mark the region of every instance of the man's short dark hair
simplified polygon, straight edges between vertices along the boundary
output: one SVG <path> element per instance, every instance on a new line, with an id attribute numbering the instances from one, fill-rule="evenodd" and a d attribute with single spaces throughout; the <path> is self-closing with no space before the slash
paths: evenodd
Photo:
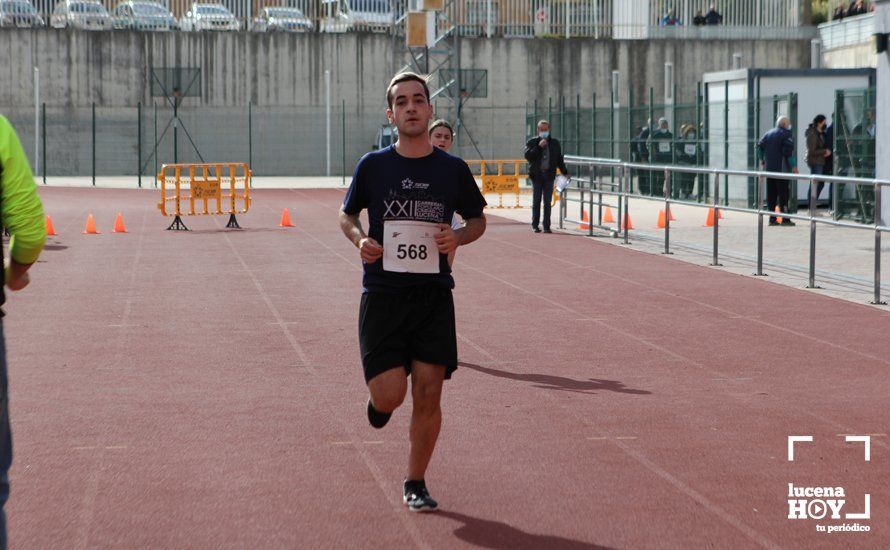
<path id="1" fill-rule="evenodd" d="M 422 76 L 412 72 L 405 72 L 395 75 L 389 84 L 386 93 L 386 97 L 388 106 L 391 110 L 393 103 L 392 90 L 399 83 L 410 81 L 418 81 L 422 86 L 427 100 L 429 103 L 430 95 L 427 80 Z"/>
<path id="2" fill-rule="evenodd" d="M 449 130 L 453 139 L 454 131 L 450 123 L 443 119 L 438 119 L 430 124 L 428 132 L 431 135 L 436 128 L 443 127 Z"/>

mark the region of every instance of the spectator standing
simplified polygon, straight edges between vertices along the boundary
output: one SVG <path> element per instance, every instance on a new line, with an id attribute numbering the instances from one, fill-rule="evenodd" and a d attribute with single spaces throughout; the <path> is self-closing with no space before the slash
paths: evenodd
<path id="1" fill-rule="evenodd" d="M 834 149 L 834 128 L 833 123 L 828 123 L 825 128 L 824 139 L 826 148 L 833 153 Z M 825 158 L 825 163 L 823 167 L 823 174 L 830 175 L 834 175 L 834 156 L 833 154 Z M 833 189 L 834 183 L 829 183 L 829 200 L 831 205 L 830 207 L 829 214 L 833 213 L 834 206 L 833 203 Z M 817 187 L 817 197 L 820 195 L 825 183 L 820 181 Z"/>
<path id="2" fill-rule="evenodd" d="M 716 9 L 716 4 L 711 4 L 708 12 L 705 16 L 705 25 L 722 25 L 723 21 L 723 17 Z"/>
<path id="3" fill-rule="evenodd" d="M 846 16 L 846 12 L 844 8 L 843 0 L 836 8 L 834 12 L 832 17 L 832 21 L 840 21 Z"/>
<path id="4" fill-rule="evenodd" d="M 673 9 L 668 9 L 666 15 L 662 18 L 661 23 L 662 26 L 682 26 L 682 20 L 676 17 Z"/>
<path id="5" fill-rule="evenodd" d="M 812 175 L 822 175 L 826 173 L 824 169 L 827 158 L 831 156 L 831 149 L 827 147 L 824 132 L 826 124 L 826 117 L 820 113 L 814 119 L 805 132 L 806 144 L 806 161 Z M 817 198 L 824 184 L 823 180 L 817 183 Z"/>
<path id="6" fill-rule="evenodd" d="M 862 15 L 868 13 L 868 9 L 862 0 L 854 0 L 850 5 L 846 13 L 846 17 L 850 17 L 858 15 Z"/>
<path id="7" fill-rule="evenodd" d="M 664 118 L 660 118 L 658 122 L 658 127 L 652 135 L 652 146 L 654 150 L 655 164 L 668 165 L 673 162 L 672 143 L 673 145 L 673 135 L 670 131 L 668 121 Z M 651 174 L 652 180 L 650 184 L 650 194 L 654 196 L 664 196 L 664 179 L 667 175 L 662 172 L 656 172 Z"/>
<path id="8" fill-rule="evenodd" d="M 766 171 L 773 172 L 789 172 L 798 173 L 794 151 L 790 119 L 786 116 L 780 116 L 777 120 L 775 127 L 764 134 L 757 145 L 761 158 L 761 168 Z M 787 212 L 790 182 L 786 179 L 780 178 L 767 178 L 767 209 L 773 213 L 778 205 L 780 212 Z M 769 221 L 770 226 L 779 225 L 777 218 L 771 214 Z M 797 225 L 788 218 L 784 218 L 781 225 L 793 226 Z"/>
<path id="9" fill-rule="evenodd" d="M 540 223 L 541 205 L 543 198 L 543 233 L 551 233 L 551 202 L 557 167 L 566 178 L 570 176 L 564 161 L 560 142 L 551 136 L 549 122 L 545 120 L 540 120 L 537 126 L 538 136 L 527 141 L 524 158 L 529 162 L 529 174 L 533 187 L 532 226 L 535 233 L 541 233 Z"/>
<path id="10" fill-rule="evenodd" d="M 693 25 L 696 26 L 704 26 L 706 23 L 706 19 L 701 10 L 698 10 L 693 20 Z"/>

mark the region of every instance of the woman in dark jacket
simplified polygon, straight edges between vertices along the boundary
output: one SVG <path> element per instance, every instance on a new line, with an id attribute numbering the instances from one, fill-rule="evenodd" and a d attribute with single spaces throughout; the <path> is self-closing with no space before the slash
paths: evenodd
<path id="1" fill-rule="evenodd" d="M 820 113 L 814 119 L 805 132 L 806 144 L 806 160 L 811 174 L 818 175 L 824 174 L 824 168 L 826 163 L 826 159 L 831 155 L 831 149 L 827 146 L 824 133 L 826 122 L 826 117 Z"/>

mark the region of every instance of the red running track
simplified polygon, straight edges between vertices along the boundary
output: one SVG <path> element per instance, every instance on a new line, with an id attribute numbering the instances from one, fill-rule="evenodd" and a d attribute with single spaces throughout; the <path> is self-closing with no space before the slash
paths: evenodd
<path id="1" fill-rule="evenodd" d="M 356 332 L 361 270 L 357 252 L 341 235 L 335 218 L 342 190 L 256 191 L 253 211 L 240 218 L 244 231 L 224 230 L 225 218 L 188 219 L 192 233 L 165 232 L 153 191 L 40 189 L 58 232 L 34 271 L 32 288 L 10 298 L 4 323 L 9 350 L 15 455 L 8 515 L 13 548 L 103 547 L 378 548 L 625 548 L 890 547 L 890 468 L 887 395 L 890 388 L 890 317 L 882 311 L 572 235 L 533 235 L 528 226 L 492 217 L 484 239 L 458 252 L 456 301 L 462 366 L 445 388 L 443 433 L 426 480 L 443 511 L 418 517 L 404 510 L 399 493 L 406 466 L 408 405 L 380 432 L 367 427 Z M 788 484 L 845 488 L 847 512 L 862 512 L 865 492 L 871 494 L 870 520 L 788 520 Z M 816 525 L 867 524 L 871 532 L 821 533 Z M 841 434 L 871 434 L 871 462 L 864 462 L 863 444 L 845 442 Z M 813 435 L 814 443 L 797 444 L 795 462 L 786 459 L 788 435 Z M 88 212 L 95 213 L 102 235 L 80 235 Z M 110 234 L 116 212 L 123 212 L 130 234 Z M 276 228 L 283 207 L 289 207 L 297 228 Z"/>

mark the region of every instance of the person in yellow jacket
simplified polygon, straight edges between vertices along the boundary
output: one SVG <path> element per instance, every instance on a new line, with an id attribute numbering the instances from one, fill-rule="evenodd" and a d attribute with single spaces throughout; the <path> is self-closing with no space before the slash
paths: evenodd
<path id="1" fill-rule="evenodd" d="M 12 291 L 23 290 L 30 282 L 28 270 L 35 263 L 44 247 L 46 227 L 43 208 L 39 198 L 29 163 L 14 129 L 7 119 L 0 115 L 0 222 L 10 233 L 9 258 L 4 258 L 5 287 Z M 7 546 L 5 513 L 3 507 L 9 496 L 9 484 L 8 473 L 12 460 L 12 445 L 8 407 L 8 387 L 5 339 L 2 320 L 3 313 L 0 309 L 0 549 L 4 550 Z M 5 303 L 4 289 L 0 286 L 0 307 Z"/>

